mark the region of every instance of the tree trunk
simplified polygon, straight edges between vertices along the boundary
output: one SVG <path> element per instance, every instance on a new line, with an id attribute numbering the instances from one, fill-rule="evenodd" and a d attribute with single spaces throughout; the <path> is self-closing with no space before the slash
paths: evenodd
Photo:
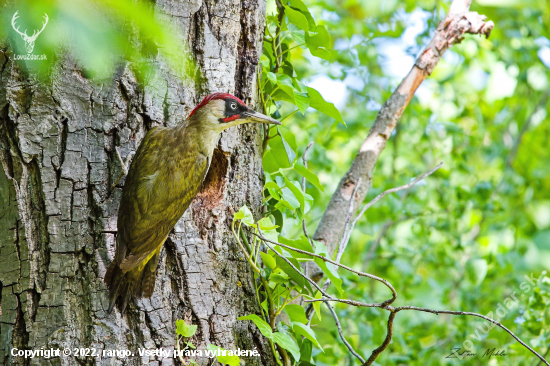
<path id="1" fill-rule="evenodd" d="M 160 60 L 153 61 L 160 67 L 151 85 L 140 86 L 129 68 L 123 66 L 111 82 L 97 85 L 87 80 L 74 62 L 65 58 L 52 73 L 48 85 L 39 83 L 13 63 L 11 51 L 0 53 L 0 246 L 0 363 L 17 365 L 36 364 L 73 365 L 170 365 L 178 363 L 174 358 L 140 357 L 138 348 L 172 350 L 175 345 L 175 321 L 180 318 L 199 326 L 191 342 L 200 350 L 213 343 L 226 349 L 257 349 L 262 357 L 242 357 L 246 365 L 275 365 L 271 349 L 251 322 L 236 321 L 239 316 L 258 312 L 250 270 L 231 233 L 232 211 L 246 203 L 258 215 L 262 197 L 262 126 L 251 124 L 232 128 L 223 133 L 202 189 L 169 237 L 162 252 L 153 296 L 130 305 L 124 317 L 117 311 L 107 315 L 108 293 L 103 281 L 106 269 L 114 257 L 118 207 L 124 180 L 111 190 L 122 170 L 116 151 L 124 158 L 136 149 L 147 130 L 156 125 L 173 125 L 184 122 L 189 112 L 205 95 L 216 91 L 233 93 L 254 107 L 256 99 L 256 70 L 262 50 L 265 10 L 265 0 L 221 2 L 182 2 L 164 0 L 155 2 L 159 15 L 184 34 L 201 71 L 185 86 L 175 79 Z M 129 350 L 135 354 L 129 358 L 76 356 L 47 359 L 40 357 L 29 359 L 11 356 L 11 348 L 35 350 L 41 348 L 93 348 L 100 353 L 104 350 Z M 208 358 L 194 358 L 201 365 L 210 364 Z"/>

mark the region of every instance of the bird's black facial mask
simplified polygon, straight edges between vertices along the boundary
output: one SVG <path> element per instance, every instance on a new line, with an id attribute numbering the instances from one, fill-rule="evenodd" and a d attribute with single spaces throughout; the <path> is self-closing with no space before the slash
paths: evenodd
<path id="1" fill-rule="evenodd" d="M 224 118 L 220 118 L 219 121 L 221 123 L 226 123 L 242 118 L 242 113 L 248 110 L 248 108 L 240 103 L 236 100 L 228 97 L 225 101 L 225 109 Z"/>

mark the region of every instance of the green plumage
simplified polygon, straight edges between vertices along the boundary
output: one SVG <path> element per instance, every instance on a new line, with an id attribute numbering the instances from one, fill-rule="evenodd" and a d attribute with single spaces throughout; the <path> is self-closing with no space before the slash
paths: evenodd
<path id="1" fill-rule="evenodd" d="M 164 243 L 171 230 L 184 213 L 197 193 L 207 173 L 215 145 L 220 133 L 229 127 L 248 122 L 280 124 L 280 122 L 250 109 L 240 100 L 231 95 L 223 93 L 215 93 L 206 97 L 191 113 L 186 123 L 176 127 L 157 127 L 150 130 L 141 143 L 131 164 L 122 193 L 117 222 L 118 228 L 115 258 L 105 274 L 105 282 L 108 286 L 110 299 L 109 312 L 118 300 L 123 313 L 129 301 L 136 297 L 150 297 L 154 290 L 159 254 Z"/>
<path id="2" fill-rule="evenodd" d="M 153 293 L 160 250 L 171 230 L 186 210 L 198 191 L 207 172 L 211 153 L 197 143 L 195 129 L 192 124 L 173 128 L 157 127 L 150 130 L 140 145 L 130 167 L 123 190 L 118 216 L 118 230 L 115 260 L 111 263 L 105 276 L 105 281 L 110 287 L 110 312 L 120 295 L 120 304 L 122 312 L 133 297 L 150 297 Z"/>

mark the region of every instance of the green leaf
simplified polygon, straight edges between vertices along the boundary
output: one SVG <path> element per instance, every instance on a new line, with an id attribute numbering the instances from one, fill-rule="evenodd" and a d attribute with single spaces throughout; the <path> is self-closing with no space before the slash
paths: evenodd
<path id="1" fill-rule="evenodd" d="M 261 318 L 254 314 L 250 314 L 250 315 L 239 317 L 238 320 L 252 320 L 258 328 L 263 335 L 268 338 L 271 339 L 273 335 L 273 333 L 270 326 L 262 319 Z"/>
<path id="2" fill-rule="evenodd" d="M 487 260 L 479 258 L 480 259 L 471 259 L 467 261 L 466 266 L 466 271 L 468 279 L 476 286 L 480 285 L 486 276 L 488 268 Z"/>
<path id="3" fill-rule="evenodd" d="M 311 49 L 316 49 L 320 47 L 326 48 L 330 48 L 330 36 L 324 25 L 318 25 L 314 31 L 315 33 L 310 32 L 305 34 L 305 39 L 307 46 Z"/>
<path id="4" fill-rule="evenodd" d="M 240 220 L 245 224 L 250 226 L 255 224 L 255 222 L 252 214 L 246 205 L 240 208 L 238 212 L 234 214 L 234 218 Z"/>
<path id="5" fill-rule="evenodd" d="M 300 361 L 300 366 L 302 366 L 311 365 L 312 357 L 312 342 L 311 342 L 306 339 L 307 340 L 303 340 L 300 346 L 300 350 L 301 356 Z"/>
<path id="6" fill-rule="evenodd" d="M 285 306 L 284 310 L 287 314 L 292 322 L 299 322 L 305 324 L 307 324 L 308 320 L 306 316 L 304 308 L 302 306 L 295 304 L 289 304 Z"/>
<path id="7" fill-rule="evenodd" d="M 291 77 L 287 75 L 283 74 L 277 74 L 277 84 L 280 88 L 281 87 L 285 86 L 291 88 L 290 90 L 293 90 L 294 88 Z"/>
<path id="8" fill-rule="evenodd" d="M 260 59 L 260 63 L 261 63 L 263 67 L 268 68 L 269 68 L 270 64 L 270 62 L 269 57 L 264 54 L 263 53 Z"/>
<path id="9" fill-rule="evenodd" d="M 277 255 L 276 260 L 277 266 L 289 276 L 300 288 L 304 288 L 305 281 L 304 277 L 291 267 L 285 260 L 278 256 Z M 301 268 L 299 262 L 293 258 L 287 258 L 299 271 Z"/>
<path id="10" fill-rule="evenodd" d="M 313 29 L 316 25 L 314 20 L 307 7 L 301 0 L 291 0 L 289 1 L 291 6 L 292 7 L 298 10 L 307 18 L 308 22 L 309 28 Z"/>
<path id="11" fill-rule="evenodd" d="M 268 239 L 273 241 L 277 241 L 279 235 L 276 229 L 277 229 L 278 226 L 273 224 L 271 220 L 267 217 L 265 217 L 258 221 L 258 225 L 264 234 L 264 236 Z"/>
<path id="12" fill-rule="evenodd" d="M 305 44 L 305 32 L 293 24 L 290 24 L 288 28 L 291 36 L 298 45 L 302 45 Z M 301 46 L 304 47 L 306 46 Z"/>
<path id="13" fill-rule="evenodd" d="M 306 113 L 305 112 L 309 107 L 309 98 L 307 94 L 308 93 L 302 92 L 294 91 L 294 97 L 296 104 L 296 105 L 302 114 Z"/>
<path id="14" fill-rule="evenodd" d="M 299 322 L 292 322 L 292 327 L 295 333 L 300 336 L 303 336 L 308 339 L 312 342 L 319 348 L 323 350 L 322 346 L 319 343 L 316 338 L 315 333 L 311 328 L 304 323 L 305 324 L 303 324 Z"/>
<path id="15" fill-rule="evenodd" d="M 307 87 L 308 95 L 310 98 L 310 106 L 315 109 L 325 114 L 330 117 L 334 118 L 336 120 L 345 124 L 337 108 L 332 103 L 326 102 L 319 92 L 313 88 Z"/>
<path id="16" fill-rule="evenodd" d="M 296 187 L 288 178 L 284 177 L 286 187 L 288 187 L 299 202 L 300 206 L 303 210 L 305 202 L 303 194 L 300 188 Z M 280 169 L 281 174 L 283 174 L 283 173 Z"/>
<path id="17" fill-rule="evenodd" d="M 269 278 L 270 281 L 274 283 L 289 283 L 289 277 L 283 272 L 279 273 L 273 273 Z"/>
<path id="18" fill-rule="evenodd" d="M 289 160 L 293 157 L 288 155 L 289 153 L 287 150 L 288 143 L 285 141 L 283 144 L 283 138 L 278 135 L 270 140 L 269 141 L 269 150 L 271 153 L 273 158 L 276 162 L 279 167 L 284 169 L 290 167 L 295 160 Z M 296 155 L 292 149 L 289 150 Z"/>
<path id="19" fill-rule="evenodd" d="M 310 49 L 310 51 L 312 55 L 328 61 L 331 61 L 333 55 L 331 51 L 324 48 L 319 47 L 319 48 Z M 333 118 L 337 119 L 334 117 L 333 117 Z"/>
<path id="20" fill-rule="evenodd" d="M 272 98 L 275 101 L 283 101 L 296 105 L 296 102 L 294 96 L 294 90 L 287 86 L 279 86 L 279 89 L 278 89 L 273 93 Z"/>
<path id="21" fill-rule="evenodd" d="M 265 172 L 269 172 L 270 173 L 278 170 L 280 167 L 276 160 L 275 159 L 272 154 L 272 150 L 268 150 L 264 155 L 263 160 L 263 168 Z"/>
<path id="22" fill-rule="evenodd" d="M 321 303 L 319 300 L 318 302 L 314 302 L 312 303 L 315 311 L 319 320 L 321 320 L 321 311 L 320 306 L 321 308 Z M 315 295 L 315 299 L 321 299 L 323 295 L 322 294 L 320 291 L 316 291 L 318 292 Z"/>
<path id="23" fill-rule="evenodd" d="M 296 157 L 297 156 L 294 150 L 289 142 L 281 132 L 278 126 L 277 129 L 280 135 L 280 137 L 284 146 L 288 159 L 290 164 L 293 164 Z M 295 146 L 295 141 L 294 144 Z"/>
<path id="24" fill-rule="evenodd" d="M 277 76 L 272 72 L 267 72 L 267 78 L 275 84 L 277 84 Z"/>
<path id="25" fill-rule="evenodd" d="M 321 191 L 324 191 L 324 187 L 321 185 L 317 176 L 309 171 L 308 169 L 301 165 L 296 164 L 295 166 L 294 164 L 294 169 L 303 176 L 311 183 Z"/>
<path id="26" fill-rule="evenodd" d="M 276 267 L 276 260 L 270 255 L 266 253 L 262 252 L 260 252 L 261 257 L 264 264 L 270 268 L 273 269 L 277 268 Z"/>
<path id="27" fill-rule="evenodd" d="M 267 182 L 265 186 L 266 190 L 267 188 L 271 196 L 277 200 L 280 200 L 281 198 L 279 191 L 280 187 L 274 182 Z M 267 176 L 268 172 L 267 174 L 266 172 L 266 178 Z"/>
<path id="28" fill-rule="evenodd" d="M 301 29 L 307 32 L 309 28 L 308 21 L 306 17 L 299 11 L 295 10 L 288 6 L 285 6 L 285 14 L 288 18 L 290 23 L 294 24 Z"/>
<path id="29" fill-rule="evenodd" d="M 176 333 L 181 336 L 186 338 L 191 337 L 194 335 L 197 329 L 197 325 L 188 325 L 184 320 L 180 319 L 176 321 Z"/>
<path id="30" fill-rule="evenodd" d="M 326 262 L 323 260 L 315 257 L 315 261 L 317 264 L 330 279 L 340 293 L 342 293 L 342 281 L 338 275 L 336 267 L 331 263 Z M 322 243 L 316 242 L 315 254 L 321 255 L 327 257 L 327 253 L 326 246 Z"/>
<path id="31" fill-rule="evenodd" d="M 282 347 L 290 352 L 295 360 L 300 360 L 300 350 L 296 341 L 293 337 L 285 333 L 277 332 L 273 334 L 273 341 Z"/>
<path id="32" fill-rule="evenodd" d="M 302 235 L 299 239 L 294 239 L 292 240 L 281 236 L 279 239 L 279 242 L 288 246 L 308 252 L 315 253 L 309 241 L 306 237 Z M 293 257 L 298 258 L 314 258 L 306 254 L 299 253 L 291 250 L 287 250 L 292 254 Z"/>
<path id="33" fill-rule="evenodd" d="M 305 112 L 309 106 L 309 97 L 307 93 L 307 88 L 303 88 L 303 91 L 299 84 L 304 85 L 299 83 L 295 79 L 283 74 L 277 74 L 277 85 L 278 89 L 274 92 L 272 96 L 274 100 L 280 100 L 288 102 L 297 106 L 302 113 L 306 113 Z"/>
<path id="34" fill-rule="evenodd" d="M 238 366 L 240 365 L 240 361 L 239 357 L 232 355 L 218 355 L 219 351 L 223 351 L 228 352 L 228 351 L 218 346 L 211 344 L 207 345 L 207 350 L 214 352 L 215 352 L 218 363 L 219 362 L 224 365 L 234 366 Z"/>
<path id="35" fill-rule="evenodd" d="M 282 231 L 284 223 L 284 219 L 283 215 L 281 211 L 277 209 L 273 209 L 275 210 L 271 211 L 271 214 L 275 220 L 275 221 L 278 226 L 278 228 L 276 229 L 279 233 L 279 235 Z"/>
<path id="36" fill-rule="evenodd" d="M 300 208 L 300 203 L 290 189 L 286 187 L 285 186 L 282 190 L 283 198 L 279 201 L 283 204 L 288 208 L 293 211 L 299 208 Z"/>

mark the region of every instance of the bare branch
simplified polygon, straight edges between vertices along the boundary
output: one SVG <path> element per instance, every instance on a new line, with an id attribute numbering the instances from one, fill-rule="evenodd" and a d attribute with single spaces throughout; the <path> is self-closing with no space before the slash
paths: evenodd
<path id="1" fill-rule="evenodd" d="M 388 305 L 395 301 L 397 294 L 394 288 L 388 281 L 384 279 L 371 274 L 366 273 L 358 271 L 334 261 L 329 258 L 313 253 L 288 246 L 268 239 L 264 237 L 263 233 L 259 229 L 259 234 L 254 233 L 252 234 L 256 236 L 263 240 L 272 251 L 274 249 L 266 243 L 271 243 L 296 252 L 318 258 L 326 262 L 331 263 L 346 270 L 356 274 L 360 276 L 370 278 L 383 283 L 385 285 L 392 291 L 392 298 L 379 304 L 383 304 Z M 292 263 L 282 256 L 289 264 L 303 276 L 304 275 L 291 264 Z M 325 295 L 324 291 L 320 292 L 329 299 L 333 299 L 332 297 Z M 278 256 L 282 255 L 276 251 L 274 251 Z M 308 278 L 307 279 L 310 283 L 313 281 Z M 316 283 L 315 287 L 320 290 Z"/>
<path id="2" fill-rule="evenodd" d="M 303 301 L 309 303 L 320 302 L 331 301 L 338 302 L 350 305 L 359 307 L 378 308 L 384 308 L 389 305 L 387 305 L 387 301 L 380 303 L 366 303 L 358 301 L 331 297 L 323 297 L 319 299 L 315 299 L 305 300 Z"/>
<path id="3" fill-rule="evenodd" d="M 351 353 L 363 363 L 365 363 L 365 361 L 353 348 L 347 341 L 344 336 L 342 330 L 342 328 L 337 315 L 333 308 L 329 303 L 325 301 L 324 303 L 330 311 L 334 319 L 337 326 L 340 337 L 342 341 L 346 346 L 350 352 Z"/>
<path id="4" fill-rule="evenodd" d="M 283 255 L 274 249 L 268 242 L 285 247 L 284 245 L 279 243 L 273 242 L 263 236 L 261 229 L 260 230 L 258 226 L 258 230 L 260 234 L 252 233 L 257 236 L 264 241 L 265 245 L 270 249 L 278 256 L 286 262 L 293 269 L 314 286 L 324 296 L 328 299 L 332 300 L 333 298 L 327 294 L 324 290 L 319 287 L 316 282 L 311 279 L 303 274 L 294 264 Z M 302 251 L 305 253 L 313 254 L 308 252 Z M 289 249 L 293 249 L 292 247 L 288 247 Z"/>
<path id="5" fill-rule="evenodd" d="M 511 331 L 502 324 L 486 316 L 479 314 L 471 312 L 456 311 L 442 310 L 436 310 L 411 306 L 402 306 L 402 307 L 393 308 L 393 312 L 398 312 L 404 310 L 414 310 L 424 312 L 432 313 L 437 315 L 441 314 L 462 315 L 468 315 L 478 317 L 488 321 L 493 324 L 503 329 L 512 336 L 515 340 L 526 348 L 540 359 L 546 365 L 550 366 L 550 364 L 538 353 L 525 343 Z M 390 310 L 392 306 L 388 306 L 388 310 Z"/>
<path id="6" fill-rule="evenodd" d="M 258 228 L 259 234 L 253 233 L 256 236 L 263 240 L 267 247 L 288 264 L 299 274 L 314 286 L 324 296 L 320 299 L 305 300 L 305 302 L 321 302 L 334 301 L 360 307 L 377 307 L 388 311 L 394 315 L 399 311 L 408 310 L 412 310 L 436 314 L 467 315 L 479 317 L 488 321 L 498 326 L 507 332 L 518 342 L 530 351 L 548 366 L 550 365 L 542 356 L 530 347 L 506 327 L 500 323 L 486 316 L 471 312 L 440 310 L 436 310 L 411 306 L 392 307 L 390 304 L 395 300 L 397 295 L 392 285 L 385 280 L 376 276 L 358 271 L 329 259 L 313 253 L 291 247 L 265 238 L 260 229 Z M 329 295 L 314 281 L 304 274 L 288 259 L 277 251 L 268 243 L 274 244 L 290 250 L 311 256 L 316 257 L 364 277 L 374 279 L 385 284 L 392 292 L 392 298 L 381 303 L 365 303 L 353 300 L 335 298 Z M 391 340 L 393 329 L 393 319 L 395 318 L 390 315 L 388 322 L 388 333 L 385 340 L 381 346 L 372 352 L 370 359 L 363 365 L 371 365 L 374 360 L 387 346 Z"/>
<path id="7" fill-rule="evenodd" d="M 349 300 L 333 298 L 323 298 L 319 299 L 306 300 L 306 302 L 330 301 L 334 301 L 362 307 L 378 307 L 390 311 L 390 313 L 394 314 L 400 311 L 407 310 L 413 310 L 422 312 L 426 312 L 438 315 L 440 314 L 461 315 L 466 315 L 478 317 L 488 321 L 503 329 L 508 333 L 519 343 L 539 358 L 543 362 L 547 365 L 550 366 L 550 364 L 543 357 L 524 342 L 511 331 L 501 323 L 481 314 L 470 312 L 443 310 L 437 310 L 412 306 L 393 307 L 389 305 L 384 306 L 380 306 L 377 304 L 370 304 Z M 368 361 L 373 357 L 371 356 L 365 365 L 370 365 L 374 359 L 369 364 Z M 383 349 L 376 354 L 376 358 L 379 353 L 383 351 Z M 390 324 L 388 324 L 388 331 L 390 328 Z M 376 350 L 372 352 L 374 356 Z M 386 339 L 388 339 L 387 335 Z"/>
<path id="8" fill-rule="evenodd" d="M 388 319 L 387 326 L 387 334 L 381 346 L 372 351 L 370 358 L 365 362 L 364 362 L 362 366 L 369 366 L 373 363 L 380 353 L 382 353 L 387 347 L 390 343 L 392 338 L 393 332 L 393 323 L 396 313 L 397 312 L 391 312 Z"/>
<path id="9" fill-rule="evenodd" d="M 548 346 L 546 351 L 544 355 L 543 356 L 545 359 L 547 355 L 548 355 L 550 351 L 550 346 Z M 538 366 L 544 361 L 540 360 L 539 360 L 537 364 L 537 366 Z M 534 364 L 537 360 L 536 359 L 533 363 L 533 366 Z"/>
<path id="10" fill-rule="evenodd" d="M 471 0 L 454 0 L 446 18 L 440 22 L 431 41 L 419 57 L 409 73 L 381 108 L 371 129 L 347 173 L 343 176 L 314 234 L 312 239 L 325 243 L 330 254 L 335 251 L 344 231 L 344 225 L 349 202 L 352 198 L 351 193 L 361 177 L 363 184 L 358 188 L 355 207 L 363 201 L 372 184 L 372 174 L 377 161 L 403 112 L 412 98 L 419 85 L 429 76 L 447 49 L 461 40 L 462 35 L 466 33 L 489 35 L 494 26 L 493 22 L 485 22 L 485 17 L 473 12 L 468 12 Z"/>
<path id="11" fill-rule="evenodd" d="M 377 196 L 363 207 L 361 211 L 356 217 L 351 224 L 351 226 L 347 227 L 348 222 L 346 222 L 346 228 L 344 231 L 344 236 L 339 246 L 338 251 L 339 257 L 337 257 L 337 262 L 341 257 L 340 248 L 345 248 L 350 238 L 355 225 L 358 221 L 364 214 L 368 208 L 369 208 L 377 202 L 386 195 L 390 193 L 393 193 L 410 188 L 428 176 L 432 174 L 442 166 L 444 162 L 441 162 L 435 167 L 431 170 L 415 179 L 415 180 L 407 184 L 402 186 L 389 189 L 383 192 Z M 359 179 L 357 187 L 360 185 L 360 179 Z M 343 241 L 345 244 L 341 245 Z M 351 204 L 349 208 L 352 208 Z"/>
<path id="12" fill-rule="evenodd" d="M 437 170 L 444 164 L 441 162 L 431 170 L 415 179 L 415 180 L 407 184 L 402 186 L 389 189 L 383 192 L 377 196 L 363 207 L 361 211 L 354 220 L 350 229 L 353 230 L 353 228 L 359 219 L 363 216 L 367 209 L 373 205 L 386 195 L 390 193 L 394 193 L 403 190 L 407 189 L 413 186 L 435 172 Z"/>

